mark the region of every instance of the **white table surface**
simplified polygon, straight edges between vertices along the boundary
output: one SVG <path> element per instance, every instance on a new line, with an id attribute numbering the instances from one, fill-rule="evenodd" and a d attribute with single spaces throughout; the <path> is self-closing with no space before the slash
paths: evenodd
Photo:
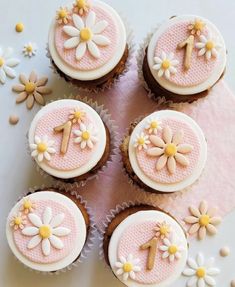
<path id="1" fill-rule="evenodd" d="M 14 81 L 8 79 L 5 85 L 0 85 L 0 171 L 0 191 L 1 195 L 0 204 L 0 287 L 27 287 L 35 286 L 40 287 L 44 286 L 57 287 L 64 286 L 71 287 L 75 286 L 84 287 L 119 287 L 124 286 L 115 279 L 109 270 L 103 266 L 98 259 L 98 241 L 93 251 L 86 262 L 70 272 L 56 276 L 42 276 L 26 269 L 15 260 L 8 247 L 5 236 L 5 221 L 7 214 L 18 197 L 29 187 L 45 183 L 45 179 L 41 178 L 36 171 L 25 149 L 26 135 L 29 124 L 39 107 L 35 107 L 30 113 L 26 108 L 25 104 L 15 105 L 15 95 L 11 90 L 12 85 L 18 82 L 17 77 Z M 21 63 L 16 69 L 18 73 L 23 72 L 27 74 L 34 68 L 41 75 L 48 75 L 55 95 L 72 92 L 63 81 L 59 81 L 51 72 L 48 60 L 45 55 L 48 27 L 57 7 L 67 3 L 63 0 L 0 0 L 0 45 L 5 47 L 10 46 L 14 48 L 16 56 L 21 59 Z M 234 36 L 235 18 L 235 0 L 143 0 L 105 0 L 128 17 L 130 23 L 135 31 L 135 42 L 138 44 L 149 30 L 162 20 L 173 15 L 186 14 L 195 14 L 207 17 L 216 24 L 224 36 L 229 51 L 227 72 L 225 77 L 231 88 L 235 91 L 235 40 Z M 235 249 L 226 260 L 218 257 L 218 249 L 224 245 L 232 246 L 234 240 L 232 236 L 231 226 L 235 226 L 235 213 L 233 212 L 226 219 L 222 225 L 220 235 L 201 244 L 195 241 L 191 246 L 190 253 L 195 254 L 197 250 L 204 250 L 206 254 L 216 256 L 222 272 L 217 281 L 219 287 L 230 286 L 229 282 L 233 279 L 235 262 Z M 23 45 L 29 41 L 37 43 L 39 49 L 36 57 L 29 59 L 23 57 L 21 51 Z M 21 121 L 15 126 L 9 125 L 8 119 L 11 114 L 18 114 Z M 24 33 L 18 35 L 14 30 L 15 24 L 21 20 L 25 25 Z M 185 278 L 181 278 L 173 287 L 185 287 Z"/>

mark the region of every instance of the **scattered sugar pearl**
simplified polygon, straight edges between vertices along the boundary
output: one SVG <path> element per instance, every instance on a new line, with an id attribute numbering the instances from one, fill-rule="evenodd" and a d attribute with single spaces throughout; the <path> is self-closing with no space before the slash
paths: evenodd
<path id="1" fill-rule="evenodd" d="M 235 287 L 235 280 L 232 280 L 231 283 L 231 287 Z"/>
<path id="2" fill-rule="evenodd" d="M 15 28 L 16 32 L 20 33 L 21 32 L 24 30 L 24 24 L 20 22 L 16 24 Z"/>
<path id="3" fill-rule="evenodd" d="M 226 257 L 230 254 L 230 250 L 229 247 L 226 246 L 226 247 L 221 248 L 220 250 L 220 254 L 222 257 Z M 234 287 L 235 287 L 235 285 L 234 283 Z M 233 282 L 235 283 L 235 281 Z"/>
<path id="4" fill-rule="evenodd" d="M 16 125 L 18 123 L 19 119 L 19 117 L 15 115 L 11 115 L 9 118 L 9 123 L 12 125 Z"/>

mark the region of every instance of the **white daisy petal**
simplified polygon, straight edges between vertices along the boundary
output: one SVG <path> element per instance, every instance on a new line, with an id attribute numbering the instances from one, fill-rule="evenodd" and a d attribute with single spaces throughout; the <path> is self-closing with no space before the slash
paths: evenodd
<path id="1" fill-rule="evenodd" d="M 28 218 L 33 225 L 37 227 L 40 227 L 42 224 L 42 222 L 39 216 L 35 214 L 31 213 L 29 215 L 28 213 Z"/>
<path id="2" fill-rule="evenodd" d="M 106 46 L 110 44 L 111 43 L 109 39 L 106 37 L 102 35 L 94 35 L 92 39 L 97 45 L 102 46 Z"/>
<path id="3" fill-rule="evenodd" d="M 94 11 L 91 11 L 88 15 L 86 19 L 86 27 L 88 27 L 92 29 L 95 24 L 96 19 L 96 15 Z"/>
<path id="4" fill-rule="evenodd" d="M 76 28 L 72 26 L 64 26 L 63 29 L 64 32 L 68 35 L 72 37 L 79 37 L 80 35 L 80 31 Z"/>
<path id="5" fill-rule="evenodd" d="M 6 80 L 6 74 L 2 68 L 0 68 L 0 82 L 3 84 L 5 84 Z"/>
<path id="6" fill-rule="evenodd" d="M 15 78 L 16 76 L 16 72 L 11 68 L 5 65 L 4 64 L 3 68 L 7 76 L 11 78 Z"/>
<path id="7" fill-rule="evenodd" d="M 53 235 L 57 236 L 61 237 L 59 236 L 64 236 L 68 235 L 71 231 L 70 229 L 63 227 L 58 227 L 54 229 L 53 228 L 52 234 L 53 232 Z"/>
<path id="8" fill-rule="evenodd" d="M 76 14 L 72 14 L 74 15 L 72 16 L 75 27 L 80 30 L 84 28 L 84 23 L 81 17 Z"/>
<path id="9" fill-rule="evenodd" d="M 51 255 L 50 254 L 50 249 L 51 251 L 50 245 L 50 243 L 49 239 L 43 239 L 42 242 L 42 251 L 45 256 Z"/>
<path id="10" fill-rule="evenodd" d="M 82 59 L 82 58 L 84 55 L 86 51 L 86 43 L 84 42 L 80 42 L 82 43 L 79 43 L 76 49 L 76 59 L 78 60 Z"/>
<path id="11" fill-rule="evenodd" d="M 99 50 L 97 46 L 93 41 L 89 41 L 87 44 L 88 48 L 89 51 L 94 58 L 100 58 L 101 55 Z"/>
<path id="12" fill-rule="evenodd" d="M 210 276 L 205 276 L 204 280 L 205 280 L 206 283 L 210 286 L 215 286 L 216 284 L 216 283 L 215 279 Z"/>
<path id="13" fill-rule="evenodd" d="M 39 245 L 42 240 L 42 238 L 38 235 L 37 235 L 33 237 L 28 243 L 27 247 L 28 249 L 32 249 Z"/>
<path id="14" fill-rule="evenodd" d="M 195 276 L 194 276 L 188 280 L 187 283 L 187 287 L 191 287 L 195 286 L 195 285 L 197 281 L 197 277 Z"/>
<path id="15" fill-rule="evenodd" d="M 64 213 L 59 213 L 61 214 L 58 214 L 54 217 L 52 219 L 50 223 L 50 225 L 53 229 L 54 228 L 60 225 L 63 221 L 65 217 Z"/>
<path id="16" fill-rule="evenodd" d="M 34 236 L 38 234 L 39 233 L 39 229 L 36 227 L 27 227 L 22 230 L 22 234 L 28 236 Z"/>
<path id="17" fill-rule="evenodd" d="M 16 66 L 21 62 L 17 59 L 13 58 L 9 59 L 7 59 L 5 63 L 6 63 L 6 65 L 10 67 L 15 67 Z"/>
<path id="18" fill-rule="evenodd" d="M 46 207 L 43 214 L 43 224 L 44 224 L 48 225 L 50 222 L 52 218 L 52 209 L 50 207 Z"/>
<path id="19" fill-rule="evenodd" d="M 62 241 L 57 237 L 53 235 L 51 236 L 50 236 L 49 240 L 52 246 L 57 249 L 63 249 L 64 245 Z"/>
<path id="20" fill-rule="evenodd" d="M 65 41 L 64 46 L 65 49 L 71 49 L 77 47 L 80 41 L 78 37 L 73 37 Z"/>
<path id="21" fill-rule="evenodd" d="M 187 276 L 191 276 L 190 277 L 196 274 L 196 270 L 189 268 L 188 268 L 183 271 L 183 275 Z"/>
<path id="22" fill-rule="evenodd" d="M 108 22 L 104 20 L 100 20 L 102 21 L 97 22 L 94 26 L 92 30 L 94 34 L 99 34 L 103 32 L 108 25 Z"/>

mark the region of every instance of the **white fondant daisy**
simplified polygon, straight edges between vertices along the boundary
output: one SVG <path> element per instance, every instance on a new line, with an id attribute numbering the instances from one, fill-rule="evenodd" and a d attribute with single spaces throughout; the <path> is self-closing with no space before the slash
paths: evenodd
<path id="1" fill-rule="evenodd" d="M 67 236 L 71 231 L 70 229 L 63 227 L 59 227 L 62 223 L 65 217 L 64 213 L 58 214 L 54 217 L 52 217 L 52 210 L 50 207 L 46 207 L 42 215 L 42 219 L 37 215 L 33 213 L 28 213 L 28 218 L 33 225 L 32 227 L 27 227 L 22 230 L 22 234 L 33 238 L 28 242 L 27 247 L 29 249 L 33 249 L 41 243 L 42 247 L 42 251 L 45 256 L 50 255 L 51 245 L 55 248 L 60 250 L 63 249 L 64 245 L 62 241 L 59 237 Z"/>
<path id="2" fill-rule="evenodd" d="M 31 212 L 33 212 L 36 207 L 35 201 L 34 203 L 30 198 L 23 198 L 23 202 L 21 206 L 20 207 L 20 211 L 21 211 L 25 214 L 27 214 Z"/>
<path id="3" fill-rule="evenodd" d="M 74 110 L 71 110 L 70 113 L 69 118 L 72 122 L 73 124 L 78 123 L 80 123 L 84 121 L 85 120 L 86 112 L 78 107 L 74 108 Z"/>
<path id="4" fill-rule="evenodd" d="M 69 20 L 71 20 L 71 16 L 69 11 L 67 7 L 60 7 L 58 11 L 56 13 L 56 19 L 58 24 L 66 24 L 64 25 L 68 24 Z"/>
<path id="5" fill-rule="evenodd" d="M 30 43 L 26 43 L 23 48 L 22 53 L 23 51 L 24 56 L 28 57 L 32 57 L 32 56 L 36 55 L 37 47 L 35 43 L 28 42 Z"/>
<path id="6" fill-rule="evenodd" d="M 43 136 L 41 140 L 40 137 L 36 136 L 35 135 L 35 140 L 34 138 L 35 143 L 29 145 L 32 151 L 31 156 L 35 158 L 40 162 L 42 162 L 44 158 L 48 161 L 52 160 L 51 159 L 51 154 L 53 154 L 57 151 L 54 148 L 54 141 L 50 140 L 49 140 L 47 136 Z"/>
<path id="7" fill-rule="evenodd" d="M 82 16 L 84 14 L 88 12 L 90 8 L 91 5 L 90 4 L 87 0 L 75 0 L 75 3 L 73 5 L 73 12 L 76 13 L 77 13 Z"/>
<path id="8" fill-rule="evenodd" d="M 100 58 L 101 55 L 98 46 L 106 46 L 110 44 L 110 40 L 106 37 L 100 34 L 105 30 L 108 25 L 107 21 L 103 20 L 96 23 L 96 15 L 94 11 L 91 11 L 88 15 L 84 23 L 83 19 L 79 15 L 73 14 L 72 17 L 74 26 L 63 26 L 63 30 L 67 35 L 71 37 L 71 38 L 64 42 L 64 49 L 69 49 L 76 48 L 76 59 L 79 60 L 85 55 L 87 48 L 91 55 L 95 58 Z"/>
<path id="9" fill-rule="evenodd" d="M 147 145 L 150 144 L 149 137 L 150 136 L 146 135 L 142 132 L 141 134 L 137 135 L 135 140 L 134 147 L 138 149 L 138 150 L 147 149 Z"/>
<path id="10" fill-rule="evenodd" d="M 170 225 L 165 222 L 167 221 L 162 221 L 164 222 L 158 222 L 155 227 L 154 230 L 156 233 L 155 232 L 155 237 L 160 238 L 162 239 L 167 238 L 170 236 L 171 228 L 171 226 Z"/>
<path id="11" fill-rule="evenodd" d="M 166 165 L 169 173 L 174 174 L 176 169 L 176 162 L 182 166 L 189 166 L 189 160 L 184 155 L 191 152 L 193 148 L 191 145 L 182 143 L 183 137 L 184 135 L 183 130 L 180 130 L 173 135 L 171 128 L 167 126 L 163 128 L 162 139 L 155 135 L 150 135 L 150 142 L 155 146 L 147 150 L 147 154 L 150 156 L 159 157 L 156 166 L 157 171 L 163 169 Z"/>
<path id="12" fill-rule="evenodd" d="M 187 268 L 183 271 L 183 275 L 188 276 L 186 277 L 191 277 L 187 282 L 187 287 L 195 287 L 216 286 L 216 282 L 214 278 L 212 277 L 218 275 L 221 271 L 217 268 L 213 267 L 214 260 L 215 259 L 211 258 L 206 262 L 202 253 L 199 253 L 196 258 L 196 260 L 192 258 L 189 258 L 187 262 L 189 268 Z"/>
<path id="13" fill-rule="evenodd" d="M 80 144 L 81 149 L 85 149 L 87 145 L 88 147 L 88 148 L 92 149 L 93 148 L 95 143 L 98 141 L 97 134 L 98 133 L 96 129 L 94 128 L 92 124 L 87 125 L 89 126 L 84 125 L 86 124 L 80 123 L 80 130 L 74 130 L 73 132 L 76 137 L 74 140 L 74 142 Z"/>
<path id="14" fill-rule="evenodd" d="M 164 238 L 163 241 L 163 246 L 162 244 L 159 248 L 159 250 L 163 251 L 162 256 L 163 259 L 168 258 L 170 262 L 172 262 L 181 258 L 181 254 L 184 249 L 182 246 L 180 241 L 173 236 L 170 237 L 172 238 Z"/>
<path id="15" fill-rule="evenodd" d="M 14 228 L 14 230 L 23 229 L 25 224 L 27 223 L 26 221 L 26 217 L 24 214 L 23 216 L 21 212 L 20 212 L 16 214 L 11 218 L 10 222 L 10 226 Z"/>
<path id="16" fill-rule="evenodd" d="M 218 55 L 218 51 L 221 47 L 222 46 L 215 41 L 217 40 L 212 39 L 209 34 L 207 37 L 204 35 L 200 35 L 199 40 L 200 41 L 196 43 L 195 46 L 199 51 L 198 52 L 198 56 L 205 56 L 207 60 L 210 60 L 213 56 L 215 59 Z"/>
<path id="17" fill-rule="evenodd" d="M 140 261 L 139 259 L 135 259 L 132 254 L 129 254 L 126 258 L 122 256 L 120 257 L 118 262 L 115 263 L 115 267 L 117 268 L 116 275 L 120 276 L 121 274 L 122 276 L 124 281 L 127 281 L 129 277 L 133 280 L 135 280 L 136 276 L 135 272 L 139 272 L 141 271 L 141 267 L 139 266 L 138 265 Z"/>
<path id="18" fill-rule="evenodd" d="M 154 134 L 156 135 L 159 130 L 162 130 L 161 126 L 161 122 L 156 119 L 151 117 L 151 118 L 148 119 L 145 128 L 148 132 L 150 134 Z"/>
<path id="19" fill-rule="evenodd" d="M 168 55 L 163 51 L 159 57 L 154 57 L 154 61 L 155 63 L 153 67 L 154 70 L 158 71 L 158 77 L 162 77 L 163 75 L 166 79 L 170 79 L 171 75 L 171 74 L 175 75 L 177 71 L 176 67 L 179 63 L 179 61 L 175 59 L 174 58 L 174 53 L 171 53 Z"/>
<path id="20" fill-rule="evenodd" d="M 15 70 L 13 68 L 19 64 L 20 62 L 18 59 L 10 57 L 12 56 L 13 50 L 12 48 L 8 48 L 4 51 L 0 46 L 0 83 L 5 84 L 6 80 L 6 76 L 8 76 L 10 78 L 15 78 L 16 74 Z"/>

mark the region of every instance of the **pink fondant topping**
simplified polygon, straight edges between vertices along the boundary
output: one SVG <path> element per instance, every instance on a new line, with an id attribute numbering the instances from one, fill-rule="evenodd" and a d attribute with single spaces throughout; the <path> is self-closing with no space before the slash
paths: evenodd
<path id="1" fill-rule="evenodd" d="M 68 107 L 58 108 L 43 115 L 38 122 L 35 131 L 35 136 L 42 138 L 46 135 L 50 140 L 54 141 L 54 145 L 55 153 L 51 157 L 49 161 L 44 161 L 49 166 L 55 169 L 62 171 L 67 171 L 76 169 L 81 167 L 89 161 L 93 154 L 97 146 L 94 142 L 92 149 L 87 146 L 84 149 L 84 145 L 75 142 L 77 137 L 73 132 L 81 129 L 79 122 L 74 122 L 72 128 L 67 151 L 64 155 L 60 152 L 63 133 L 58 133 L 54 132 L 54 128 L 63 124 L 68 121 L 71 116 L 71 112 L 77 107 Z M 91 124 L 96 129 L 96 125 L 93 119 L 92 119 L 87 112 L 82 123 L 86 126 L 88 126 Z"/>
<path id="2" fill-rule="evenodd" d="M 53 225 L 52 221 L 55 220 L 57 215 L 62 214 L 64 215 L 63 220 L 57 228 L 61 226 L 61 227 L 65 228 L 61 231 L 70 231 L 62 236 L 58 236 L 59 240 L 62 242 L 63 248 L 57 248 L 53 247 L 53 244 L 50 244 L 50 250 L 49 255 L 43 254 L 42 241 L 35 247 L 30 250 L 28 246 L 30 241 L 35 236 L 28 236 L 23 234 L 25 229 L 29 227 L 36 229 L 34 224 L 30 221 L 28 216 L 32 215 L 32 213 L 29 213 L 26 218 L 26 222 L 23 230 L 19 229 L 15 230 L 13 235 L 16 246 L 21 253 L 26 257 L 33 262 L 38 263 L 51 263 L 56 262 L 66 257 L 71 251 L 75 247 L 78 230 L 76 229 L 76 225 L 74 217 L 66 207 L 60 203 L 49 200 L 36 200 L 37 207 L 34 211 L 33 214 L 37 215 L 41 220 L 41 221 L 45 220 L 45 209 L 51 209 L 52 217 L 49 224 Z"/>
<path id="3" fill-rule="evenodd" d="M 140 260 L 138 264 L 141 268 L 141 271 L 135 273 L 135 281 L 144 284 L 157 284 L 162 282 L 169 278 L 174 271 L 177 267 L 180 261 L 176 260 L 170 262 L 167 258 L 163 259 L 161 250 L 157 250 L 154 266 L 152 270 L 147 270 L 146 266 L 148 258 L 148 250 L 141 250 L 140 247 L 141 246 L 153 238 L 157 234 L 154 230 L 156 226 L 156 221 L 146 221 L 140 223 L 134 224 L 128 227 L 123 233 L 118 245 L 118 258 L 122 257 L 127 258 L 129 254 L 132 254 L 134 258 L 138 258 Z M 159 238 L 158 244 L 158 248 L 163 245 L 163 241 Z M 173 226 L 171 232 L 174 233 Z"/>
<path id="4" fill-rule="evenodd" d="M 79 60 L 76 59 L 76 48 L 70 49 L 65 49 L 64 44 L 67 40 L 72 38 L 66 34 L 63 30 L 64 25 L 56 25 L 55 30 L 55 45 L 58 53 L 62 60 L 67 64 L 73 68 L 79 71 L 88 71 L 97 69 L 101 67 L 107 63 L 111 59 L 115 52 L 117 48 L 118 42 L 118 31 L 117 26 L 110 13 L 102 8 L 94 6 L 93 5 L 89 11 L 89 14 L 91 11 L 95 12 L 96 18 L 96 23 L 100 21 L 105 20 L 109 25 L 102 31 L 101 35 L 106 37 L 110 42 L 110 44 L 105 46 L 98 46 L 101 56 L 98 58 L 93 57 L 87 48 L 84 56 Z M 80 16 L 85 23 L 88 14 L 83 14 L 85 15 Z M 68 24 L 70 26 L 74 26 L 73 22 L 71 19 Z"/>
<path id="5" fill-rule="evenodd" d="M 159 37 L 156 45 L 155 56 L 157 57 L 161 57 L 163 51 L 168 55 L 174 52 L 174 60 L 178 61 L 177 72 L 171 75 L 167 80 L 179 86 L 186 87 L 190 87 L 204 82 L 210 77 L 214 70 L 218 58 L 211 58 L 208 62 L 205 57 L 198 57 L 198 49 L 194 48 L 192 53 L 191 60 L 191 64 L 189 69 L 185 71 L 184 65 L 185 53 L 185 49 L 178 49 L 177 47 L 179 43 L 181 43 L 188 38 L 190 34 L 188 28 L 191 22 L 187 21 L 182 21 L 181 23 L 177 23 L 173 25 L 169 28 Z M 209 32 L 207 26 L 203 30 L 203 35 L 207 36 Z M 199 39 L 196 35 L 195 40 L 195 44 L 200 41 Z"/>
<path id="6" fill-rule="evenodd" d="M 158 137 L 162 138 L 162 134 L 164 130 L 164 127 L 168 126 L 172 131 L 173 135 L 179 132 L 179 131 L 183 131 L 183 141 L 180 143 L 184 144 L 185 143 L 193 147 L 191 151 L 183 156 L 190 162 L 186 167 L 176 162 L 175 173 L 170 173 L 166 165 L 158 171 L 157 169 L 158 161 L 161 156 L 149 156 L 144 149 L 140 150 L 136 149 L 136 154 L 138 163 L 141 169 L 147 176 L 153 180 L 158 183 L 176 183 L 181 181 L 188 177 L 192 174 L 194 170 L 197 165 L 200 154 L 200 145 L 198 137 L 192 129 L 188 124 L 178 120 L 166 119 L 162 119 L 162 125 L 163 129 L 160 131 L 159 129 Z M 147 151 L 155 147 L 151 142 L 148 146 Z"/>

